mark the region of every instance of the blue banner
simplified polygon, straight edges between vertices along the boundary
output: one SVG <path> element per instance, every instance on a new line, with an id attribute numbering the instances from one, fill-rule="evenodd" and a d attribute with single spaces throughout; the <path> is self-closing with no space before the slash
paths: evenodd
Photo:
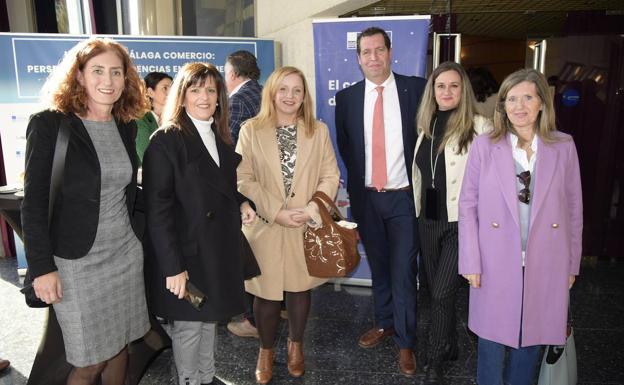
<path id="1" fill-rule="evenodd" d="M 375 26 L 384 29 L 391 39 L 392 53 L 392 70 L 399 74 L 425 77 L 430 16 L 407 16 L 403 17 L 359 18 L 323 20 L 314 21 L 313 26 L 315 57 L 316 93 L 317 117 L 328 125 L 336 146 L 334 118 L 335 112 L 335 93 L 363 79 L 357 58 L 356 41 L 359 32 L 369 27 Z M 346 282 L 357 284 L 370 285 L 370 269 L 364 257 L 361 263 Z M 344 183 L 346 179 L 346 170 L 340 159 L 339 164 L 342 176 L 337 200 L 337 204 L 345 216 L 349 214 L 349 202 Z M 361 254 L 365 257 L 364 249 L 360 247 Z"/>
<path id="2" fill-rule="evenodd" d="M 90 37 L 85 35 L 35 34 L 14 34 L 0 33 L 0 112 L 0 133 L 8 185 L 22 185 L 21 175 L 24 169 L 25 132 L 29 116 L 43 107 L 39 103 L 40 90 L 49 75 L 62 58 L 65 53 L 80 41 Z M 257 57 L 261 73 L 260 83 L 264 83 L 275 67 L 274 41 L 246 38 L 174 37 L 143 37 L 117 35 L 113 36 L 100 36 L 111 38 L 126 46 L 141 77 L 152 71 L 164 72 L 174 76 L 185 63 L 198 61 L 214 64 L 222 73 L 227 55 L 238 50 L 247 50 Z M 23 251 L 17 236 L 18 267 L 24 267 Z"/>
<path id="3" fill-rule="evenodd" d="M 275 67 L 274 58 L 274 42 L 271 40 L 175 37 L 108 36 L 126 46 L 141 77 L 153 71 L 166 72 L 173 76 L 187 62 L 201 61 L 214 64 L 222 72 L 227 55 L 238 50 L 248 50 L 258 58 L 258 64 L 261 70 L 261 84 L 268 77 Z M 60 60 L 65 52 L 87 36 L 50 35 L 44 34 L 23 35 L 19 34 L 0 34 L 0 52 L 5 52 L 0 57 L 0 86 L 3 91 L 0 95 L 0 103 L 31 102 L 39 98 L 39 91 L 49 74 Z"/>

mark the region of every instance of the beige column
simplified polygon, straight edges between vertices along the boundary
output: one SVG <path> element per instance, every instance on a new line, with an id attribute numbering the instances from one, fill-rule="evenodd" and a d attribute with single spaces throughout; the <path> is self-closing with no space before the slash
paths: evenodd
<path id="1" fill-rule="evenodd" d="M 298 0 L 255 0 L 255 13 L 256 34 L 258 38 L 274 39 L 280 46 L 281 56 L 281 63 L 277 60 L 276 65 L 289 65 L 297 67 L 303 71 L 311 89 L 311 96 L 315 101 L 315 70 L 312 19 L 333 18 L 376 2 L 376 0 L 316 0 L 312 1 Z"/>

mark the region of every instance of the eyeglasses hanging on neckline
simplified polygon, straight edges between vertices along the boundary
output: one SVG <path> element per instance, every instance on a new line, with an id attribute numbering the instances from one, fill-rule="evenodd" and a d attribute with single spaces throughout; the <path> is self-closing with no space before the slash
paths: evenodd
<path id="1" fill-rule="evenodd" d="M 531 180 L 531 174 L 529 170 L 522 172 L 516 176 L 520 179 L 520 181 L 525 187 L 518 192 L 518 198 L 521 203 L 529 204 L 531 196 L 530 186 Z"/>

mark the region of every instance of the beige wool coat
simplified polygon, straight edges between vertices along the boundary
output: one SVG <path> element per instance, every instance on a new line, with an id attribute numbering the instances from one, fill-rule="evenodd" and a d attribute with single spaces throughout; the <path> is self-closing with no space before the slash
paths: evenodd
<path id="1" fill-rule="evenodd" d="M 299 292 L 314 288 L 327 280 L 308 276 L 303 247 L 303 235 L 306 225 L 299 228 L 286 228 L 276 223 L 275 218 L 281 209 L 305 208 L 315 191 L 322 191 L 334 199 L 339 185 L 339 172 L 332 143 L 327 126 L 317 121 L 313 137 L 307 137 L 303 121 L 299 121 L 297 128 L 297 147 L 295 168 L 291 192 L 288 197 L 285 193 L 275 127 L 256 127 L 253 122 L 246 123 L 241 129 L 236 149 L 243 157 L 237 169 L 238 191 L 256 204 L 257 218 L 251 225 L 243 226 L 243 231 L 248 240 L 255 255 L 261 271 L 261 275 L 245 282 L 246 291 L 265 300 L 282 300 L 284 291 Z"/>

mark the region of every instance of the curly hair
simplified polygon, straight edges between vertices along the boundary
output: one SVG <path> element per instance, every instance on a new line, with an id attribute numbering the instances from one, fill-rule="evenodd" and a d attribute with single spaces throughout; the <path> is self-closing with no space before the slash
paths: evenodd
<path id="1" fill-rule="evenodd" d="M 120 97 L 113 105 L 112 114 L 119 121 L 126 123 L 143 115 L 150 108 L 145 94 L 143 82 L 139 76 L 126 48 L 118 42 L 108 38 L 91 38 L 80 42 L 67 52 L 48 78 L 42 89 L 42 98 L 47 107 L 66 113 L 74 113 L 78 115 L 85 115 L 88 110 L 88 99 L 87 90 L 78 82 L 78 74 L 83 71 L 87 62 L 91 59 L 107 51 L 115 53 L 122 60 L 124 75 L 124 89 Z"/>

